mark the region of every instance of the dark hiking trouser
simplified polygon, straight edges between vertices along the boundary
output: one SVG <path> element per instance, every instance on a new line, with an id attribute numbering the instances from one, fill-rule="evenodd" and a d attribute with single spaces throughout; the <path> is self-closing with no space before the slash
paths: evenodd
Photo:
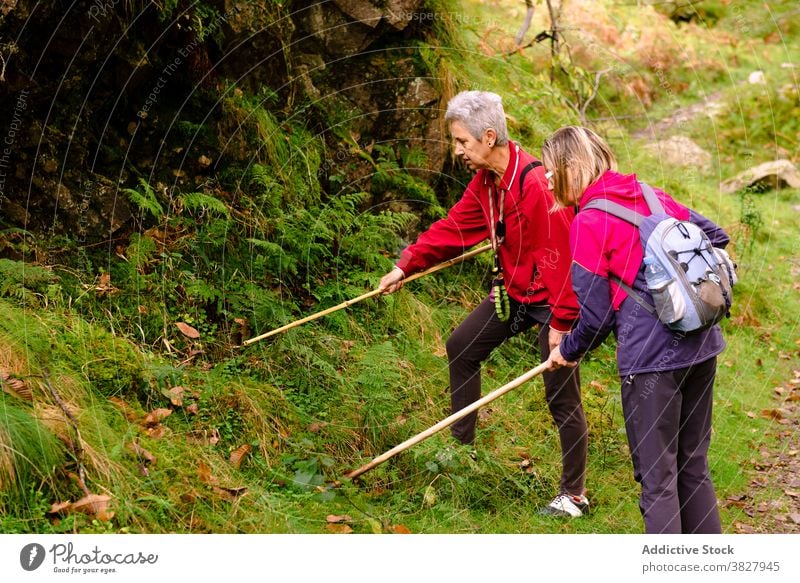
<path id="1" fill-rule="evenodd" d="M 512 301 L 512 313 L 508 322 L 502 322 L 497 318 L 493 302 L 487 298 L 454 330 L 446 345 L 449 363 L 452 411 L 456 412 L 478 400 L 481 395 L 480 367 L 491 351 L 507 339 L 529 329 L 538 323 L 541 327 L 538 337 L 542 361 L 549 357 L 548 324 L 552 312 L 545 306 L 527 307 Z M 562 455 L 561 491 L 578 495 L 582 493 L 584 486 L 588 440 L 587 427 L 581 400 L 579 368 L 565 368 L 543 374 L 545 389 L 545 399 L 558 429 Z M 474 441 L 477 412 L 473 412 L 454 424 L 451 429 L 453 436 L 463 443 L 468 444 Z"/>
<path id="2" fill-rule="evenodd" d="M 710 477 L 707 455 L 711 431 L 712 396 L 716 370 L 716 357 L 704 362 L 683 369 L 632 375 L 622 378 L 622 397 L 626 428 L 633 464 L 635 480 L 641 484 L 640 509 L 644 519 L 646 533 L 699 533 L 710 534 L 722 532 L 714 487 Z"/>

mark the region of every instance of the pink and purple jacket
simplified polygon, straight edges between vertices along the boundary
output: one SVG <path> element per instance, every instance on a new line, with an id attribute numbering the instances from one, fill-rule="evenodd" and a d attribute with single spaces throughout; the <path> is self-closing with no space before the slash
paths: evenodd
<path id="1" fill-rule="evenodd" d="M 719 354 L 725 346 L 719 326 L 697 333 L 687 335 L 671 331 L 654 316 L 634 301 L 609 276 L 614 275 L 631 287 L 652 306 L 653 301 L 645 283 L 643 267 L 643 252 L 638 229 L 628 222 L 597 209 L 577 212 L 570 231 L 570 247 L 573 258 L 571 270 L 572 282 L 580 304 L 580 319 L 570 335 L 562 341 L 560 348 L 563 358 L 573 361 L 601 344 L 613 329 L 617 340 L 617 359 L 620 376 L 626 375 L 680 369 L 702 362 Z M 581 209 L 593 199 L 606 198 L 647 217 L 650 212 L 635 175 L 624 175 L 609 171 L 587 188 L 580 201 Z M 725 247 L 730 238 L 719 226 L 696 212 L 680 204 L 662 191 L 654 189 L 668 215 L 693 222 L 705 231 L 714 246 Z"/>
<path id="2" fill-rule="evenodd" d="M 553 213 L 549 212 L 554 202 L 541 166 L 531 170 L 525 175 L 524 186 L 520 189 L 519 179 L 523 169 L 535 159 L 514 143 L 510 143 L 510 158 L 508 167 L 499 184 L 506 191 L 504 205 L 505 239 L 498 249 L 506 287 L 510 298 L 524 304 L 549 306 L 553 314 L 550 324 L 554 329 L 565 332 L 570 330 L 578 316 L 578 304 L 570 281 L 569 226 L 574 214 L 574 209 L 566 209 Z M 407 276 L 459 255 L 465 250 L 491 237 L 489 204 L 493 204 L 494 220 L 498 219 L 499 194 L 490 171 L 482 169 L 478 171 L 470 182 L 461 198 L 450 210 L 447 217 L 437 221 L 412 244 L 403 251 L 397 265 Z"/>

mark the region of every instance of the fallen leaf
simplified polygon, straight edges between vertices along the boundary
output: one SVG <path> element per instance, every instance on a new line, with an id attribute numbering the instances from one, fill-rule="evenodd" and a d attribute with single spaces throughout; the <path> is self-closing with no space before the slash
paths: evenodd
<path id="1" fill-rule="evenodd" d="M 330 524 L 330 523 L 326 525 L 327 530 L 335 534 L 349 534 L 353 532 L 353 529 L 349 525 L 345 524 Z"/>
<path id="2" fill-rule="evenodd" d="M 205 462 L 201 461 L 198 464 L 198 477 L 201 482 L 207 484 L 215 484 L 218 480 L 211 474 L 211 469 Z"/>
<path id="3" fill-rule="evenodd" d="M 230 461 L 237 470 L 240 466 L 245 457 L 248 455 L 252 448 L 252 445 L 246 444 L 233 451 L 230 455 Z"/>
<path id="4" fill-rule="evenodd" d="M 154 439 L 159 439 L 163 437 L 166 433 L 166 428 L 162 425 L 158 425 L 153 427 L 149 427 L 145 430 L 148 436 Z"/>
<path id="5" fill-rule="evenodd" d="M 230 501 L 234 501 L 238 498 L 243 495 L 247 492 L 247 487 L 227 487 L 213 486 L 212 491 L 218 495 Z"/>
<path id="6" fill-rule="evenodd" d="M 317 433 L 320 432 L 323 428 L 327 426 L 329 424 L 326 422 L 313 422 L 308 426 L 307 430 L 313 433 Z"/>
<path id="7" fill-rule="evenodd" d="M 787 496 L 794 497 L 800 497 L 800 492 L 795 491 L 787 489 L 785 489 L 784 492 Z"/>
<path id="8" fill-rule="evenodd" d="M 32 390 L 28 387 L 24 381 L 15 377 L 0 367 L 0 387 L 5 392 L 16 395 L 26 400 L 31 401 L 33 400 Z"/>
<path id="9" fill-rule="evenodd" d="M 409 528 L 404 525 L 400 524 L 401 525 L 394 525 L 390 526 L 389 530 L 393 533 L 396 534 L 412 534 Z"/>
<path id="10" fill-rule="evenodd" d="M 194 403 L 190 405 L 186 407 L 185 406 L 185 411 L 193 415 L 197 415 L 199 411 L 199 407 L 197 403 Z"/>
<path id="11" fill-rule="evenodd" d="M 155 465 L 157 461 L 156 457 L 146 449 L 139 445 L 138 440 L 129 443 L 125 446 L 133 452 L 136 456 L 145 461 L 151 464 Z"/>
<path id="12" fill-rule="evenodd" d="M 755 413 L 748 411 L 746 414 L 748 418 L 752 418 L 751 419 L 756 417 Z"/>
<path id="13" fill-rule="evenodd" d="M 732 506 L 735 507 L 744 508 L 745 504 L 746 504 L 745 500 L 747 499 L 747 495 L 736 495 L 734 496 L 729 496 L 726 500 L 723 506 L 728 507 Z"/>
<path id="14" fill-rule="evenodd" d="M 781 414 L 780 410 L 776 409 L 764 409 L 760 412 L 760 416 L 768 419 L 779 420 L 783 419 L 783 415 Z"/>
<path id="15" fill-rule="evenodd" d="M 164 408 L 159 408 L 152 411 L 145 417 L 143 421 L 145 425 L 150 426 L 155 425 L 159 423 L 164 419 L 172 414 L 172 410 Z"/>
<path id="16" fill-rule="evenodd" d="M 338 523 L 351 522 L 353 518 L 348 515 L 329 515 L 325 518 L 327 522 L 333 524 Z"/>
<path id="17" fill-rule="evenodd" d="M 800 524 L 800 513 L 791 513 L 790 512 L 789 517 L 795 524 Z"/>
<path id="18" fill-rule="evenodd" d="M 105 495 L 89 494 L 72 504 L 71 509 L 72 510 L 96 517 L 100 520 L 106 521 L 111 519 L 115 514 L 109 511 L 108 507 L 111 496 Z"/>
<path id="19" fill-rule="evenodd" d="M 183 334 L 189 338 L 196 339 L 200 338 L 200 333 L 196 329 L 189 325 L 185 323 L 181 322 L 177 322 L 176 326 L 180 331 Z"/>
<path id="20" fill-rule="evenodd" d="M 115 396 L 113 396 L 108 398 L 109 402 L 117 408 L 122 414 L 125 419 L 130 422 L 136 421 L 140 416 L 133 410 L 133 408 L 120 398 Z"/>
<path id="21" fill-rule="evenodd" d="M 594 387 L 598 392 L 606 392 L 607 388 L 601 383 L 595 380 L 594 380 L 590 382 L 590 386 Z"/>
<path id="22" fill-rule="evenodd" d="M 165 392 L 165 396 L 169 398 L 172 405 L 179 407 L 183 405 L 183 393 L 187 390 L 181 386 L 176 386 L 171 388 Z"/>
<path id="23" fill-rule="evenodd" d="M 111 285 L 109 273 L 104 273 L 99 276 L 98 284 L 94 288 L 96 292 L 97 290 L 99 297 L 107 293 L 111 294 L 120 291 L 112 285 Z"/>
<path id="24" fill-rule="evenodd" d="M 72 504 L 70 501 L 65 502 L 53 503 L 47 513 L 53 514 L 62 512 L 67 510 L 71 508 Z"/>

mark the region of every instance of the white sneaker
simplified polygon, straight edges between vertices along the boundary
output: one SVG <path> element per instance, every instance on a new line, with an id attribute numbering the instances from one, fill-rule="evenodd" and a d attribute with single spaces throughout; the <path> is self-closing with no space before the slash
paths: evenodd
<path id="1" fill-rule="evenodd" d="M 584 495 L 577 496 L 561 493 L 556 496 L 547 506 L 542 509 L 541 513 L 546 515 L 566 517 L 580 517 L 589 512 L 589 503 L 588 498 Z"/>

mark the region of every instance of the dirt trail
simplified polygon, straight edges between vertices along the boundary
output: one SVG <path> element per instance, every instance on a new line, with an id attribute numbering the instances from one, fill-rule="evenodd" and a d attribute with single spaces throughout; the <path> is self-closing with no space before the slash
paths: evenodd
<path id="1" fill-rule="evenodd" d="M 772 419 L 773 424 L 765 437 L 776 437 L 778 445 L 774 448 L 761 447 L 750 461 L 750 467 L 742 468 L 754 475 L 744 494 L 732 496 L 722 502 L 723 506 L 738 506 L 752 520 L 734 523 L 737 533 L 800 533 L 800 370 L 794 370 L 794 377 L 782 386 L 774 389 L 773 398 L 777 407 L 748 414 Z"/>
<path id="2" fill-rule="evenodd" d="M 645 128 L 632 133 L 633 137 L 641 139 L 659 140 L 664 138 L 669 130 L 676 126 L 679 126 L 692 120 L 701 115 L 706 115 L 710 116 L 720 111 L 723 106 L 721 98 L 723 91 L 718 91 L 705 97 L 703 101 L 679 108 L 673 114 L 654 123 Z"/>

